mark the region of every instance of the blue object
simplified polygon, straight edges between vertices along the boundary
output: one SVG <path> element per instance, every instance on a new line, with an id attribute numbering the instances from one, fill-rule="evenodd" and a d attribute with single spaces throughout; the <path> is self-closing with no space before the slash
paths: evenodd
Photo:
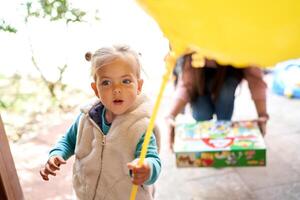
<path id="1" fill-rule="evenodd" d="M 274 74 L 272 86 L 272 91 L 276 93 L 277 94 L 285 96 L 292 98 L 300 98 L 300 59 L 294 59 L 296 60 L 291 60 L 277 64 L 274 70 Z"/>

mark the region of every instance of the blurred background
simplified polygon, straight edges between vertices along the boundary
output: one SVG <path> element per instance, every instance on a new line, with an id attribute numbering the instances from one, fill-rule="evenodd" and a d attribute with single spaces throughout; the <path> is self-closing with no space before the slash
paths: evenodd
<path id="1" fill-rule="evenodd" d="M 11 128 L 18 131 L 10 136 L 14 141 L 36 132 L 31 130 L 37 121 L 42 122 L 41 115 L 59 111 L 65 112 L 72 110 L 86 98 L 93 94 L 90 88 L 90 63 L 85 61 L 84 56 L 87 51 L 93 51 L 107 44 L 118 43 L 127 43 L 142 54 L 143 74 L 145 80 L 156 79 L 160 81 L 164 68 L 164 58 L 168 51 L 168 41 L 163 36 L 156 23 L 148 16 L 132 1 L 84 1 L 72 1 L 71 5 L 64 1 L 11 1 L 0 7 L 1 18 L 0 49 L 1 59 L 0 63 L 1 87 L 1 110 L 6 112 L 1 115 L 12 123 L 6 124 L 8 130 Z M 150 83 L 151 87 L 146 84 L 146 88 L 156 90 L 150 82 L 145 81 Z M 44 4 L 40 2 L 49 2 Z"/>
<path id="2" fill-rule="evenodd" d="M 74 0 L 69 3 L 63 0 L 41 1 L 28 1 L 24 0 L 4 1 L 0 0 L 0 112 L 6 131 L 22 188 L 26 199 L 33 200 L 37 199 L 58 200 L 71 199 L 72 195 L 71 179 L 72 158 L 60 173 L 49 182 L 43 182 L 39 175 L 39 169 L 47 160 L 48 152 L 57 139 L 63 135 L 66 129 L 72 122 L 79 111 L 79 107 L 87 100 L 93 97 L 93 93 L 90 87 L 90 64 L 84 60 L 84 56 L 87 51 L 93 51 L 104 45 L 114 43 L 127 43 L 140 52 L 143 66 L 143 77 L 145 81 L 144 91 L 155 100 L 165 71 L 164 59 L 169 50 L 169 44 L 155 21 L 149 16 L 132 0 L 88 0 L 84 1 Z M 211 169 L 206 168 L 190 169 L 178 169 L 175 165 L 175 157 L 164 144 L 162 151 L 163 170 L 157 185 L 157 199 L 300 199 L 300 173 L 299 169 L 300 159 L 298 148 L 300 144 L 300 102 L 288 91 L 275 94 L 272 89 L 276 72 L 275 68 L 266 71 L 265 79 L 269 86 L 268 95 L 268 108 L 270 116 L 267 134 L 265 138 L 268 149 L 268 161 L 267 167 Z M 256 112 L 245 82 L 237 90 L 236 106 L 233 119 L 254 119 Z M 163 144 L 167 143 L 167 136 L 163 134 L 165 129 L 163 118 L 172 97 L 173 86 L 170 82 L 167 86 L 157 120 L 161 127 L 163 136 L 162 140 Z M 286 77 L 293 77 L 293 84 L 300 87 L 299 76 L 294 75 L 300 72 L 296 69 Z"/>

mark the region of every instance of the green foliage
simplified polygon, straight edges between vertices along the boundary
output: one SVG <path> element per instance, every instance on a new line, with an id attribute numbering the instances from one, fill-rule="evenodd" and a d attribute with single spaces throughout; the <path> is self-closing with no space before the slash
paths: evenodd
<path id="1" fill-rule="evenodd" d="M 26 11 L 25 22 L 27 23 L 30 17 L 43 18 L 47 18 L 51 21 L 64 20 L 67 24 L 70 22 L 82 22 L 83 18 L 86 14 L 87 13 L 83 11 L 78 8 L 72 8 L 68 1 L 64 0 L 43 0 L 35 1 L 37 0 L 33 0 L 25 3 L 22 5 L 25 5 Z M 15 33 L 17 32 L 17 28 L 16 28 L 11 25 L 6 23 L 4 19 L 0 19 L 0 31 Z M 98 19 L 97 17 L 94 18 Z"/>
<path id="2" fill-rule="evenodd" d="M 63 83 L 63 76 L 68 65 L 58 66 L 59 76 L 57 80 L 52 82 L 48 81 L 47 74 L 43 74 L 41 68 L 36 61 L 32 43 L 30 42 L 31 55 L 33 65 L 40 75 L 40 78 L 26 77 L 20 74 L 16 74 L 10 77 L 0 74 L 0 113 L 3 114 L 6 120 L 6 125 L 11 130 L 7 132 L 13 133 L 8 137 L 13 141 L 17 141 L 24 135 L 28 135 L 29 132 L 37 132 L 38 128 L 34 129 L 33 126 L 40 124 L 43 120 L 42 116 L 59 111 L 60 112 L 67 112 L 72 111 L 81 98 L 85 98 L 85 95 L 82 95 L 82 91 L 74 90 Z M 22 3 L 25 13 L 25 24 L 30 23 L 30 18 L 41 18 L 52 21 L 56 21 L 60 20 L 66 23 L 66 28 L 68 28 L 68 22 L 84 22 L 85 12 L 78 8 L 74 8 L 69 4 L 67 0 L 27 0 Z M 17 29 L 10 25 L 0 18 L 0 32 L 2 31 L 16 33 Z M 96 15 L 95 20 L 99 19 Z M 77 102 L 73 102 L 75 98 Z M 97 9 L 95 15 L 98 11 Z"/>
<path id="3" fill-rule="evenodd" d="M 56 93 L 59 100 L 52 98 L 48 91 L 46 86 L 41 79 L 27 76 L 25 77 L 18 74 L 15 74 L 11 76 L 7 76 L 0 73 L 0 112 L 6 128 L 9 140 L 15 142 L 21 141 L 26 138 L 31 137 L 39 133 L 40 130 L 54 123 L 51 116 L 56 115 L 55 120 L 61 117 L 66 113 L 73 112 L 74 108 L 81 102 L 86 100 L 81 100 L 87 98 L 83 91 L 69 87 L 63 91 L 59 88 L 57 88 Z"/>
<path id="4" fill-rule="evenodd" d="M 11 32 L 12 33 L 16 33 L 17 31 L 17 29 L 8 24 L 3 20 L 1 18 L 0 23 L 0 31 Z"/>
<path id="5" fill-rule="evenodd" d="M 72 8 L 70 4 L 65 0 L 41 0 L 37 2 L 35 1 L 30 1 L 25 4 L 26 6 L 27 15 L 25 19 L 26 23 L 30 17 L 36 17 L 49 18 L 50 21 L 63 20 L 67 23 L 72 22 L 79 22 L 83 21 L 83 17 L 87 14 L 84 12 L 77 8 Z"/>
<path id="6" fill-rule="evenodd" d="M 26 24 L 31 17 L 40 18 L 46 18 L 50 20 L 51 21 L 64 20 L 67 24 L 70 22 L 82 22 L 84 21 L 83 17 L 87 14 L 86 13 L 78 8 L 73 8 L 70 3 L 66 0 L 31 0 L 26 2 L 21 4 L 21 5 L 25 6 L 25 13 L 26 11 L 25 20 Z M 11 25 L 6 23 L 1 17 L 0 19 L 0 31 L 15 33 L 17 32 L 17 28 Z M 98 15 L 100 13 L 99 12 L 96 8 L 95 13 L 95 20 L 99 21 L 100 19 Z"/>
<path id="7" fill-rule="evenodd" d="M 24 102 L 33 97 L 31 93 L 23 93 L 21 90 L 22 79 L 21 75 L 17 74 L 12 75 L 14 76 L 9 77 L 2 75 L 0 77 L 0 91 L 1 95 L 0 104 L 0 110 L 3 109 L 12 111 L 17 112 L 22 112 L 22 102 Z"/>

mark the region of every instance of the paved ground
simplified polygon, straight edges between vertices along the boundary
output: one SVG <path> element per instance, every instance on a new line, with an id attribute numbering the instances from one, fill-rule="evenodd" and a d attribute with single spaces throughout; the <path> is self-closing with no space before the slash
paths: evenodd
<path id="1" fill-rule="evenodd" d="M 274 95 L 269 90 L 268 97 L 268 107 L 270 116 L 270 120 L 268 124 L 268 132 L 265 138 L 267 149 L 267 167 L 248 167 L 216 169 L 210 168 L 206 168 L 180 169 L 176 168 L 174 155 L 164 145 L 161 153 L 163 165 L 163 169 L 157 185 L 157 200 L 199 200 L 203 199 L 208 200 L 232 200 L 239 199 L 246 200 L 250 199 L 273 200 L 293 200 L 300 199 L 300 156 L 299 152 L 300 142 L 300 101 Z M 24 143 L 11 146 L 22 187 L 27 200 L 35 200 L 39 199 L 52 200 L 62 200 L 71 199 L 72 194 L 71 183 L 71 171 L 72 160 L 68 160 L 68 165 L 64 166 L 60 174 L 49 182 L 43 182 L 39 176 L 38 171 L 41 165 L 45 162 L 47 153 L 50 147 L 56 140 L 59 136 L 72 121 L 72 117 L 70 117 L 54 126 L 49 129 L 42 130 L 38 137 Z M 246 84 L 242 88 L 238 93 L 234 115 L 234 119 L 250 119 L 255 118 L 254 106 L 250 99 Z M 162 116 L 169 103 L 169 97 L 172 95 L 170 86 L 166 91 L 164 100 L 157 121 L 162 122 Z M 166 144 L 166 136 L 163 134 L 162 143 Z M 161 122 L 162 134 L 165 128 Z"/>

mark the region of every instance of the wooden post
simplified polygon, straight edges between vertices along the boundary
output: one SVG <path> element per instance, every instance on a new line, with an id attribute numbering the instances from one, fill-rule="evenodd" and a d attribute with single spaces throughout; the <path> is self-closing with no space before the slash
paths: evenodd
<path id="1" fill-rule="evenodd" d="M 10 150 L 9 143 L 7 138 L 2 120 L 0 114 L 0 199 L 3 200 L 24 200 L 23 192 L 22 191 L 15 166 L 12 155 Z"/>

